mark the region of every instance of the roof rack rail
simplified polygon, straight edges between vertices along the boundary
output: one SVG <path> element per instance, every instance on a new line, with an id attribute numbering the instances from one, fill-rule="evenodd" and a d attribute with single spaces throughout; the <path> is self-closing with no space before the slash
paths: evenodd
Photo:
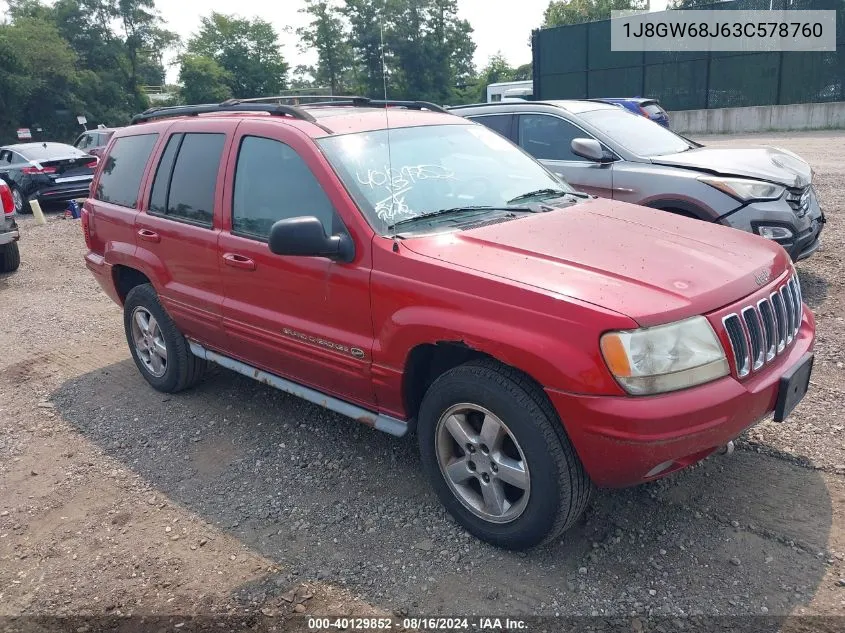
<path id="1" fill-rule="evenodd" d="M 259 97 L 236 100 L 243 103 L 258 103 L 270 101 L 275 101 L 305 99 L 336 100 L 367 99 L 356 95 L 314 95 L 305 94 L 301 95 L 286 95 Z M 310 104 L 300 104 L 303 105 L 312 105 Z"/>
<path id="2" fill-rule="evenodd" d="M 365 107 L 402 107 L 419 110 L 426 109 L 434 112 L 445 113 L 449 113 L 443 107 L 427 101 L 407 100 L 385 100 L 371 99 L 366 97 L 348 96 L 346 97 L 337 97 L 337 100 L 324 101 L 302 104 L 303 107 L 324 106 L 342 106 Z"/>
<path id="3" fill-rule="evenodd" d="M 331 131 L 321 126 L 311 114 L 294 106 L 279 104 L 246 103 L 236 99 L 230 99 L 218 104 L 206 104 L 179 106 L 168 106 L 149 109 L 133 117 L 130 124 L 135 124 L 160 118 L 187 116 L 196 116 L 200 114 L 218 112 L 267 112 L 272 115 L 289 116 L 293 118 L 310 122 L 317 125 L 329 133 Z"/>

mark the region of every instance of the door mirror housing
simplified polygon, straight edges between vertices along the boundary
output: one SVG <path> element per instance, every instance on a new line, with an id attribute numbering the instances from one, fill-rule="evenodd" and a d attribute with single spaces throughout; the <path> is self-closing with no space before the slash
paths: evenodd
<path id="1" fill-rule="evenodd" d="M 600 143 L 596 139 L 580 138 L 576 138 L 571 141 L 571 151 L 576 155 L 591 161 L 602 163 L 612 162 L 612 158 L 606 154 Z"/>
<path id="2" fill-rule="evenodd" d="M 354 245 L 350 237 L 345 234 L 327 236 L 319 219 L 313 216 L 302 216 L 277 221 L 271 227 L 268 243 L 271 252 L 278 255 L 324 257 L 347 263 L 351 262 L 354 257 Z"/>

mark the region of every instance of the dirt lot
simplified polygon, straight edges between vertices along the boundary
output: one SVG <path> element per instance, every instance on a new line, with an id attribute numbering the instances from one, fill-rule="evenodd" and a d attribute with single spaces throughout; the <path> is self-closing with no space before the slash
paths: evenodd
<path id="1" fill-rule="evenodd" d="M 774 144 L 796 151 L 812 163 L 820 196 L 829 218 L 822 250 L 799 267 L 806 300 L 818 319 L 817 359 L 810 394 L 785 424 L 763 422 L 741 441 L 735 455 L 711 458 L 696 468 L 651 485 L 597 495 L 584 521 L 552 547 L 524 554 L 504 553 L 471 539 L 446 516 L 421 477 L 413 438 L 394 439 L 219 368 L 194 391 L 170 397 L 150 390 L 132 364 L 123 335 L 120 309 L 102 294 L 82 263 L 84 243 L 78 223 L 53 214 L 45 227 L 23 219 L 22 266 L 16 274 L 0 277 L 0 600 L 0 615 L 238 614 L 247 622 L 284 622 L 289 614 L 532 615 L 670 616 L 721 615 L 840 615 L 829 630 L 845 623 L 845 293 L 842 247 L 845 241 L 845 131 L 704 138 L 711 145 Z"/>

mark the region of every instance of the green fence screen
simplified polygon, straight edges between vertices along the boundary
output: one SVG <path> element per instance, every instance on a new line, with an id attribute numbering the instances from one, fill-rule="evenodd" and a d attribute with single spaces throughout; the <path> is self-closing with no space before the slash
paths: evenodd
<path id="1" fill-rule="evenodd" d="M 789 9 L 837 11 L 837 50 L 833 52 L 644 52 L 612 52 L 610 42 L 610 20 L 537 30 L 532 34 L 534 99 L 598 98 L 639 96 L 657 98 L 667 110 L 680 110 L 837 101 L 845 101 L 845 0 L 735 0 L 696 7 L 694 9 L 735 10 Z"/>

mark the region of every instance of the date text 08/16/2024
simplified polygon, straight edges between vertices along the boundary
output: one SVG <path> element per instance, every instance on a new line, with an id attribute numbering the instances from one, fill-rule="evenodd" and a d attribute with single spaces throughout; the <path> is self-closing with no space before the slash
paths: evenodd
<path id="1" fill-rule="evenodd" d="M 332 618 L 308 617 L 308 628 L 315 631 L 332 630 L 426 630 L 463 630 L 484 631 L 527 630 L 528 626 L 524 620 L 507 618 L 491 617 L 478 617 L 474 618 L 458 617 L 433 617 L 375 618 Z"/>

